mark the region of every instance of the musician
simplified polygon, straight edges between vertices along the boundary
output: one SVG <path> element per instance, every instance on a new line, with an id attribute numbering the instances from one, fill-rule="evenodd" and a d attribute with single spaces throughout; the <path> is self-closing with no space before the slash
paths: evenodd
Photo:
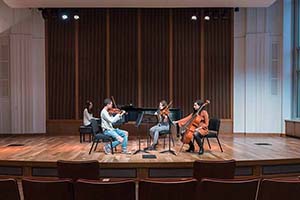
<path id="1" fill-rule="evenodd" d="M 158 143 L 159 133 L 162 131 L 169 130 L 169 123 L 167 113 L 169 112 L 167 106 L 168 106 L 166 101 L 165 100 L 163 100 L 159 102 L 159 107 L 158 111 L 155 112 L 155 116 L 156 114 L 158 118 L 158 124 L 150 128 L 149 133 L 150 131 L 150 135 L 153 140 L 153 141 L 152 145 L 147 149 L 150 150 L 156 150 L 156 147 Z"/>
<path id="2" fill-rule="evenodd" d="M 125 154 L 130 154 L 130 153 L 127 149 L 128 136 L 128 132 L 124 130 L 116 129 L 113 127 L 113 123 L 114 123 L 121 119 L 122 117 L 125 113 L 125 111 L 122 111 L 113 116 L 109 114 L 109 110 L 111 110 L 113 106 L 112 103 L 112 99 L 108 98 L 104 100 L 104 107 L 101 112 L 101 126 L 105 135 L 110 136 L 116 140 L 112 142 L 112 146 L 114 149 L 117 145 L 121 144 L 122 146 L 122 153 Z M 107 144 L 104 146 L 104 150 L 106 154 L 110 154 L 111 152 L 111 146 Z"/>
<path id="3" fill-rule="evenodd" d="M 89 126 L 91 125 L 91 121 L 92 119 L 99 120 L 99 118 L 97 118 L 93 117 L 92 111 L 93 107 L 93 105 L 91 101 L 86 101 L 85 108 L 83 112 L 83 122 L 84 126 Z"/>
<path id="4" fill-rule="evenodd" d="M 201 120 L 199 126 L 195 129 L 194 136 L 195 139 L 199 147 L 199 153 L 200 155 L 204 153 L 204 150 L 202 140 L 203 137 L 208 134 L 209 117 L 208 113 L 204 108 L 199 114 L 199 115 L 201 118 Z M 192 117 L 201 107 L 204 103 L 202 100 L 198 100 L 194 102 L 194 107 L 193 105 L 194 111 L 194 112 L 186 117 L 180 120 L 174 122 L 174 123 L 178 123 L 178 126 L 181 127 L 185 125 Z M 194 152 L 195 150 L 194 144 L 191 140 L 189 143 L 189 149 L 185 151 L 190 152 Z"/>

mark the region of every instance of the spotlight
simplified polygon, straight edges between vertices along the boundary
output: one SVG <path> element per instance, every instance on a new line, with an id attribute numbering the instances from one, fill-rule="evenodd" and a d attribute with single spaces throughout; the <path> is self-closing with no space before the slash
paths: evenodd
<path id="1" fill-rule="evenodd" d="M 210 20 L 210 16 L 206 15 L 204 18 L 204 20 L 210 21 L 208 20 Z"/>
<path id="2" fill-rule="evenodd" d="M 197 20 L 197 16 L 195 15 L 194 14 L 191 18 L 191 20 Z"/>
<path id="3" fill-rule="evenodd" d="M 74 19 L 77 20 L 80 18 L 79 15 L 75 14 L 77 15 L 74 15 Z"/>
<path id="4" fill-rule="evenodd" d="M 64 14 L 61 16 L 63 20 L 64 20 L 68 19 L 68 15 Z"/>

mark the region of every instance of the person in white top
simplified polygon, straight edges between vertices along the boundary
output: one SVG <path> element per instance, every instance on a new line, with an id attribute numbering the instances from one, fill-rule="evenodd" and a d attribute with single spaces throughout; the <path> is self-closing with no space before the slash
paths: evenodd
<path id="1" fill-rule="evenodd" d="M 91 125 L 91 121 L 92 119 L 99 120 L 99 118 L 97 118 L 93 117 L 92 110 L 93 106 L 92 102 L 88 101 L 86 101 L 86 105 L 84 110 L 83 113 L 83 122 L 84 126 L 88 126 Z"/>
<path id="2" fill-rule="evenodd" d="M 113 123 L 114 123 L 121 119 L 123 114 L 125 114 L 124 110 L 117 114 L 113 115 L 112 116 L 109 112 L 112 108 L 112 100 L 108 98 L 104 100 L 104 107 L 101 112 L 101 123 L 102 129 L 104 134 L 111 137 L 115 139 L 116 140 L 112 142 L 112 148 L 113 148 L 120 144 L 122 145 L 122 153 L 125 154 L 129 154 L 131 153 L 127 151 L 128 133 L 128 132 L 124 130 L 117 129 L 113 127 Z M 104 147 L 104 150 L 106 154 L 110 154 L 111 153 L 111 149 L 110 145 L 106 144 Z"/>

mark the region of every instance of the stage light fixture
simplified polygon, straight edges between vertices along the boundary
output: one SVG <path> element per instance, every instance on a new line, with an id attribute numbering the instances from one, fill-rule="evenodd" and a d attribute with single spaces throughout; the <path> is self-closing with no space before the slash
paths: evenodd
<path id="1" fill-rule="evenodd" d="M 74 19 L 76 20 L 80 19 L 79 15 L 75 14 L 77 15 L 74 15 Z"/>
<path id="2" fill-rule="evenodd" d="M 204 20 L 210 21 L 208 20 L 210 20 L 210 16 L 206 15 L 204 18 Z"/>
<path id="3" fill-rule="evenodd" d="M 195 15 L 194 14 L 191 18 L 191 20 L 195 20 L 193 21 L 197 20 L 197 16 Z"/>
<path id="4" fill-rule="evenodd" d="M 68 15 L 64 14 L 62 14 L 61 18 L 64 20 L 68 19 Z"/>

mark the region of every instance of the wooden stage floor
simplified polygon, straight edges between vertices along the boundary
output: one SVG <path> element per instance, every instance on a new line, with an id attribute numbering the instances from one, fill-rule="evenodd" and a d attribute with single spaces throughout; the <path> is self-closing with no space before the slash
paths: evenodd
<path id="1" fill-rule="evenodd" d="M 205 154 L 200 156 L 196 153 L 189 153 L 183 152 L 175 156 L 171 154 L 160 154 L 159 151 L 163 150 L 163 140 L 160 140 L 160 144 L 157 151 L 150 152 L 156 155 L 158 159 L 142 159 L 142 153 L 135 155 L 124 155 L 120 153 L 120 146 L 118 152 L 113 155 L 105 155 L 102 148 L 104 146 L 100 143 L 97 150 L 90 155 L 88 153 L 91 143 L 79 143 L 79 136 L 45 136 L 41 135 L 33 136 L 14 136 L 0 137 L 0 176 L 14 176 L 18 177 L 29 176 L 56 176 L 56 160 L 98 160 L 103 177 L 109 177 L 113 176 L 118 177 L 141 178 L 158 177 L 187 177 L 191 176 L 191 169 L 194 161 L 199 159 L 208 160 L 221 160 L 236 159 L 238 168 L 237 166 L 236 176 L 259 176 L 266 177 L 271 176 L 300 175 L 300 139 L 270 135 L 257 135 L 229 134 L 220 136 L 220 138 L 224 152 L 221 152 L 215 140 L 211 138 L 212 149 L 209 149 L 206 141 L 205 145 Z M 128 149 L 133 152 L 138 148 L 138 140 L 129 140 Z M 180 141 L 176 140 L 174 150 L 178 151 L 181 145 Z M 142 147 L 146 147 L 146 140 L 142 140 Z M 21 144 L 25 146 L 8 146 L 8 145 Z M 265 143 L 268 145 L 257 145 L 257 143 Z M 184 149 L 188 148 L 185 145 Z"/>

